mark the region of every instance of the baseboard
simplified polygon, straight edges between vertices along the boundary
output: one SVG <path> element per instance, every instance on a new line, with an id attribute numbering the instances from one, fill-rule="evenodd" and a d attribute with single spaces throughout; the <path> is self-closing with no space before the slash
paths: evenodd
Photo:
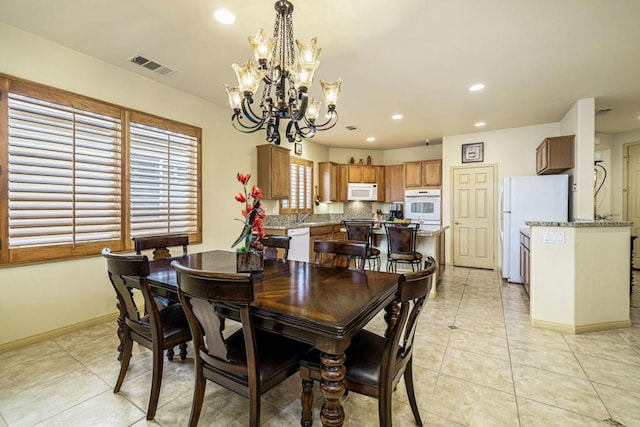
<path id="1" fill-rule="evenodd" d="M 569 325 L 546 321 L 541 320 L 531 319 L 532 326 L 539 328 L 551 330 L 564 333 L 578 334 L 601 331 L 606 330 L 630 327 L 632 324 L 630 320 L 607 322 L 583 325 Z"/>
<path id="2" fill-rule="evenodd" d="M 51 339 L 76 331 L 100 324 L 108 321 L 112 321 L 116 319 L 119 312 L 115 312 L 102 316 L 56 329 L 10 342 L 0 345 L 0 353 L 2 353 L 13 350 L 33 344 Z"/>

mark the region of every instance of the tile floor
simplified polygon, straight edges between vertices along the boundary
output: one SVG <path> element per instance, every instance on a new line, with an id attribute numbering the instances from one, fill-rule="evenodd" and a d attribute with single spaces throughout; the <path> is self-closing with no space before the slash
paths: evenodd
<path id="1" fill-rule="evenodd" d="M 425 426 L 588 426 L 593 425 L 640 426 L 640 291 L 633 295 L 631 313 L 634 327 L 576 336 L 532 328 L 528 320 L 528 300 L 521 286 L 503 283 L 496 272 L 461 268 L 448 268 L 438 289 L 438 297 L 427 304 L 418 332 L 414 360 L 415 380 L 420 410 Z M 150 382 L 151 359 L 148 351 L 136 345 L 128 375 L 120 393 L 114 396 L 112 389 L 119 367 L 115 351 L 116 346 L 115 323 L 111 322 L 0 355 L 0 426 L 186 426 L 189 416 L 192 393 L 193 359 L 165 364 L 162 390 L 156 419 L 149 423 L 145 419 Z M 300 386 L 298 376 L 294 376 L 262 397 L 262 425 L 267 426 L 299 426 Z M 244 426 L 249 422 L 246 400 L 209 382 L 200 426 Z M 377 426 L 377 401 L 351 393 L 344 403 L 348 426 Z M 414 426 L 402 383 L 394 394 L 394 426 Z M 321 398 L 315 385 L 314 425 L 320 425 L 318 415 Z M 377 317 L 369 327 L 381 331 L 385 322 Z"/>

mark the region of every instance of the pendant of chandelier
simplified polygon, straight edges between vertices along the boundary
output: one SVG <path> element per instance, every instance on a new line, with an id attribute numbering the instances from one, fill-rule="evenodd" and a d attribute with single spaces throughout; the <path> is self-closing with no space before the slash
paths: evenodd
<path id="1" fill-rule="evenodd" d="M 319 64 L 318 58 L 322 49 L 317 47 L 315 37 L 305 43 L 295 39 L 295 49 L 293 34 L 293 4 L 287 0 L 280 0 L 275 3 L 276 19 L 272 38 L 268 37 L 264 29 L 260 29 L 255 37 L 249 36 L 248 40 L 253 49 L 257 65 L 250 59 L 242 65 L 232 64 L 238 80 L 238 86 L 224 85 L 233 113 L 231 120 L 234 127 L 241 132 L 250 133 L 266 128 L 267 141 L 280 146 L 280 120 L 288 120 L 285 135 L 289 142 L 296 142 L 315 136 L 316 132 L 331 129 L 337 122 L 338 116 L 336 105 L 341 89 L 341 78 L 333 82 L 320 81 L 327 109 L 324 122 L 319 120 L 322 103 L 309 94 L 315 72 Z M 262 80 L 264 88 L 257 106 L 254 97 Z"/>

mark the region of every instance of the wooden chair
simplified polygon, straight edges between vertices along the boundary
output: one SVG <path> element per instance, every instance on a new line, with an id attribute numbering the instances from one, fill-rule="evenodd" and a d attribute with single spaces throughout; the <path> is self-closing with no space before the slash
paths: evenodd
<path id="1" fill-rule="evenodd" d="M 423 257 L 421 253 L 416 251 L 417 234 L 419 229 L 419 224 L 398 225 L 388 224 L 385 223 L 388 249 L 387 254 L 387 271 L 397 272 L 397 263 L 410 264 L 413 271 L 421 265 Z"/>
<path id="2" fill-rule="evenodd" d="M 379 271 L 381 266 L 380 254 L 380 250 L 374 247 L 373 246 L 373 221 L 344 221 L 341 223 L 345 226 L 348 240 L 359 241 L 363 241 L 367 243 L 367 254 L 365 259 L 369 267 L 373 266 L 373 269 Z"/>
<path id="3" fill-rule="evenodd" d="M 291 237 L 283 235 L 269 235 L 259 241 L 264 245 L 265 251 L 265 258 L 270 259 L 278 259 L 277 248 L 283 249 L 283 256 L 281 259 L 286 261 L 288 258 L 288 252 L 289 250 Z"/>
<path id="4" fill-rule="evenodd" d="M 392 427 L 392 393 L 403 376 L 409 401 L 417 426 L 422 425 L 415 397 L 412 370 L 413 342 L 419 318 L 423 310 L 426 299 L 432 287 L 433 275 L 437 268 L 437 262 L 429 256 L 425 263 L 425 269 L 417 272 L 406 273 L 400 276 L 395 304 L 387 308 L 387 315 L 392 317 L 384 338 L 364 329 L 354 337 L 345 353 L 346 357 L 345 366 L 346 370 L 344 381 L 346 390 L 372 397 L 378 398 L 379 414 L 379 426 L 384 427 Z M 308 427 L 312 425 L 313 389 L 313 381 L 321 381 L 319 352 L 313 351 L 306 356 L 301 363 L 300 374 L 302 381 L 302 426 Z"/>
<path id="5" fill-rule="evenodd" d="M 152 351 L 153 364 L 151 388 L 147 412 L 147 420 L 154 419 L 157 406 L 162 379 L 163 363 L 163 351 L 180 344 L 182 349 L 180 356 L 183 361 L 186 357 L 186 343 L 192 339 L 186 316 L 180 304 L 174 304 L 160 311 L 154 303 L 150 288 L 146 278 L 149 273 L 148 257 L 140 255 L 121 255 L 111 253 L 110 249 L 104 248 L 101 255 L 106 259 L 109 278 L 116 292 L 120 313 L 118 333 L 122 344 L 121 353 L 119 357 L 121 364 L 120 372 L 114 388 L 114 394 L 119 392 L 127 372 L 132 353 L 132 347 L 134 341 Z M 133 298 L 133 289 L 138 289 L 142 294 L 148 311 L 148 315 L 141 315 Z M 169 360 L 173 360 L 173 354 L 168 354 Z"/>
<path id="6" fill-rule="evenodd" d="M 153 260 L 169 258 L 172 257 L 168 248 L 175 246 L 182 246 L 183 252 L 183 256 L 187 256 L 187 247 L 189 243 L 189 238 L 188 234 L 164 234 L 166 235 L 147 236 L 137 237 L 133 238 L 136 254 L 140 255 L 142 250 L 153 249 Z"/>
<path id="7" fill-rule="evenodd" d="M 196 426 L 201 412 L 207 379 L 250 399 L 250 426 L 260 426 L 260 396 L 299 370 L 299 360 L 310 350 L 310 346 L 273 333 L 258 330 L 254 330 L 250 304 L 253 300 L 254 275 L 244 274 L 233 274 L 210 272 L 190 269 L 173 260 L 171 265 L 178 273 L 178 295 L 186 313 L 193 336 L 195 352 L 195 371 L 196 379 L 189 426 Z M 239 308 L 242 328 L 224 339 L 222 321 L 217 314 L 215 306 L 217 303 L 234 305 Z"/>
<path id="8" fill-rule="evenodd" d="M 315 263 L 323 265 L 327 264 L 333 267 L 349 267 L 351 260 L 355 260 L 357 269 L 364 270 L 364 263 L 367 252 L 367 244 L 361 241 L 341 240 L 316 240 L 314 243 Z M 332 255 L 328 261 L 326 255 Z"/>

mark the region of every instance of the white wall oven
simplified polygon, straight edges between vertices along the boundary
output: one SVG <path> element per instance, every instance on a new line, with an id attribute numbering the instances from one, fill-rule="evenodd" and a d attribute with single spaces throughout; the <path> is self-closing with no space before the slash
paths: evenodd
<path id="1" fill-rule="evenodd" d="M 415 222 L 421 222 L 425 224 L 435 224 L 440 225 L 441 221 L 441 189 L 417 189 L 415 190 L 406 190 L 405 194 L 404 217 Z"/>

